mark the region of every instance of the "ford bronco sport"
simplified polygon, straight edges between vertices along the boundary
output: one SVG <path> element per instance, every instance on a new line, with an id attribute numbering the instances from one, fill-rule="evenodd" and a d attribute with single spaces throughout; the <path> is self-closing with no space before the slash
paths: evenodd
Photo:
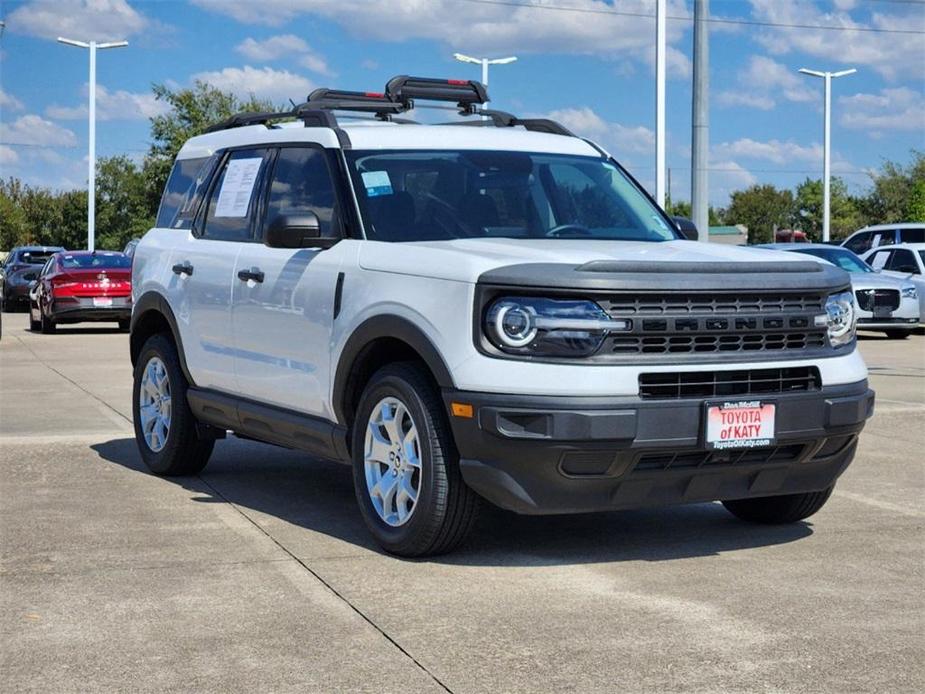
<path id="1" fill-rule="evenodd" d="M 154 227 L 141 240 L 134 255 L 131 357 L 134 367 L 134 425 L 140 454 L 153 473 L 195 475 L 206 465 L 216 439 L 231 433 L 351 464 L 361 516 L 379 545 L 397 555 L 418 556 L 448 551 L 464 539 L 483 500 L 523 514 L 570 513 L 719 500 L 736 516 L 756 523 L 798 522 L 820 509 L 851 459 L 874 399 L 855 341 L 855 319 L 848 275 L 840 269 L 785 253 L 710 245 L 688 240 L 634 179 L 606 151 L 550 120 L 524 119 L 484 108 L 488 96 L 479 82 L 397 77 L 379 94 L 318 89 L 289 113 L 241 113 L 189 140 L 178 153 Z M 451 102 L 464 117 L 450 125 L 421 125 L 402 117 L 416 102 Z"/>

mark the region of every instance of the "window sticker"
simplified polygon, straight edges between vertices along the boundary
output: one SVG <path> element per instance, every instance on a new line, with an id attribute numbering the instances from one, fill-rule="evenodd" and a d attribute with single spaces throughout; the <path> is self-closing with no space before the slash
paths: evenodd
<path id="1" fill-rule="evenodd" d="M 250 201 L 262 161 L 262 157 L 254 157 L 229 161 L 216 206 L 215 217 L 246 217 Z"/>
<path id="2" fill-rule="evenodd" d="M 392 194 L 393 192 L 388 172 L 386 171 L 370 171 L 361 173 L 364 185 L 365 185 L 368 197 L 373 197 Z"/>

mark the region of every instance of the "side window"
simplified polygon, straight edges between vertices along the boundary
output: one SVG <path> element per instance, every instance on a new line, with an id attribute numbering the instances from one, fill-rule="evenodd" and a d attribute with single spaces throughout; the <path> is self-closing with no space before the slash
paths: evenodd
<path id="1" fill-rule="evenodd" d="M 877 270 L 884 269 L 891 254 L 891 251 L 885 250 L 876 252 L 871 256 L 869 262 L 872 267 Z"/>
<path id="2" fill-rule="evenodd" d="M 845 243 L 845 247 L 857 254 L 861 254 L 870 249 L 871 248 L 872 232 L 864 232 L 855 235 Z"/>
<path id="3" fill-rule="evenodd" d="M 322 149 L 310 147 L 285 147 L 280 149 L 269 187 L 266 216 L 266 226 L 271 225 L 278 216 L 299 216 L 313 211 L 320 221 L 322 236 L 338 236 L 342 234 L 342 220 L 336 193 L 325 153 Z"/>
<path id="4" fill-rule="evenodd" d="M 189 228 L 204 190 L 205 184 L 214 166 L 216 158 L 202 158 L 179 160 L 175 162 L 162 197 L 155 224 L 158 228 Z"/>
<path id="5" fill-rule="evenodd" d="M 248 241 L 253 239 L 252 224 L 260 182 L 266 163 L 267 149 L 248 149 L 233 151 L 225 162 L 212 189 L 201 236 L 208 239 L 230 241 Z"/>
<path id="6" fill-rule="evenodd" d="M 925 242 L 925 228 L 908 228 L 900 230 L 901 243 L 921 243 Z"/>
<path id="7" fill-rule="evenodd" d="M 902 272 L 910 272 L 916 274 L 920 274 L 912 251 L 905 249 L 896 249 L 893 253 L 888 265 L 887 269 Z"/>

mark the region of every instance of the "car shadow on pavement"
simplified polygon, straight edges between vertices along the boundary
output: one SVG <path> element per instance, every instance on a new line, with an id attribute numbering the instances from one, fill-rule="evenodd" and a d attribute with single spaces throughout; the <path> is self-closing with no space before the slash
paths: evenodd
<path id="1" fill-rule="evenodd" d="M 478 566 L 536 566 L 629 561 L 656 561 L 716 555 L 726 552 L 784 544 L 812 535 L 811 523 L 775 526 L 752 525 L 733 518 L 718 502 L 630 511 L 552 516 L 520 516 L 486 504 L 467 543 L 451 554 L 427 560 L 448 564 Z M 356 505 L 350 468 L 340 464 L 313 460 L 297 452 L 231 437 L 218 442 L 208 467 L 197 477 L 162 478 L 166 481 L 198 494 L 191 500 L 197 503 L 231 502 L 247 514 L 249 509 L 368 550 L 378 551 L 365 528 Z M 144 474 L 149 474 L 140 459 L 134 439 L 125 438 L 90 446 L 105 460 Z"/>

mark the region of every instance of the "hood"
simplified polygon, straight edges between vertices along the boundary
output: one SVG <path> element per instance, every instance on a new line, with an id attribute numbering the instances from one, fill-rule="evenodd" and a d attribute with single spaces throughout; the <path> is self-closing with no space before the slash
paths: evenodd
<path id="1" fill-rule="evenodd" d="M 683 240 L 649 242 L 573 239 L 506 239 L 464 239 L 399 243 L 368 241 L 361 245 L 359 263 L 364 269 L 474 283 L 485 273 L 498 268 L 521 264 L 553 263 L 575 266 L 598 261 L 713 263 L 743 263 L 766 262 L 782 263 L 807 262 L 805 258 L 786 252 Z"/>
<path id="2" fill-rule="evenodd" d="M 910 281 L 876 272 L 872 273 L 850 273 L 852 288 L 856 290 L 869 289 L 891 289 L 900 290 L 905 287 L 910 286 L 914 286 Z"/>

